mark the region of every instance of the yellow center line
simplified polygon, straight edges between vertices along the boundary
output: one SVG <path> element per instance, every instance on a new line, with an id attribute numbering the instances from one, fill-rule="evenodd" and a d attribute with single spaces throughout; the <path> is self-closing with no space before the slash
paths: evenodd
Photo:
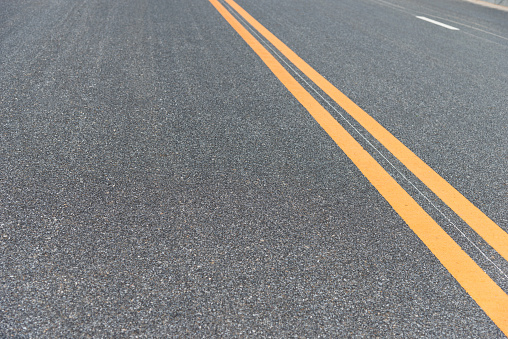
<path id="1" fill-rule="evenodd" d="M 241 7 L 232 0 L 223 0 L 228 4 L 298 68 L 361 125 L 418 178 L 475 231 L 479 235 L 508 262 L 508 234 L 495 223 L 452 186 L 373 118 L 364 111 L 303 60 Z"/>
<path id="2" fill-rule="evenodd" d="M 323 106 L 292 77 L 289 73 L 232 15 L 229 11 L 216 0 L 208 0 L 247 43 L 282 83 L 307 110 L 387 201 L 467 292 L 503 332 L 508 335 L 508 296 L 453 240 L 376 161 L 331 115 Z"/>

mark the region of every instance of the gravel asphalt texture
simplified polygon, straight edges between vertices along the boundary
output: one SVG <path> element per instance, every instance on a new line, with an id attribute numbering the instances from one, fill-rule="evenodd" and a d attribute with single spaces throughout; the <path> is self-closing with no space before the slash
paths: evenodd
<path id="1" fill-rule="evenodd" d="M 319 126 L 221 16 L 206 0 L 82 0 L 0 0 L 0 337 L 31 338 L 110 337 L 422 337 L 492 338 L 504 337 L 500 331 Z M 508 13 L 456 0 L 331 1 L 245 0 L 237 2 L 391 132 L 504 229 L 508 231 L 508 128 Z M 455 33 L 414 18 L 418 14 L 464 23 Z M 508 267 L 493 254 L 493 260 L 508 272 Z"/>

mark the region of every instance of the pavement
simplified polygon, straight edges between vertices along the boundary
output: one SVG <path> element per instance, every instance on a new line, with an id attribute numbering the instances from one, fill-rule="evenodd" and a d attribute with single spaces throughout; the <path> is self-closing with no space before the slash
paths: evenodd
<path id="1" fill-rule="evenodd" d="M 508 1 L 504 0 L 485 0 L 487 1 L 479 0 L 466 0 L 469 1 L 469 2 L 488 7 L 504 11 L 508 11 Z"/>
<path id="2" fill-rule="evenodd" d="M 497 5 L 504 6 L 508 6 L 508 1 L 506 0 L 486 0 L 486 2 L 489 2 Z"/>
<path id="3" fill-rule="evenodd" d="M 0 337 L 32 338 L 107 337 L 418 337 L 503 338 L 503 333 L 320 126 L 207 0 L 128 0 L 122 1 L 0 0 Z M 507 91 L 508 13 L 455 0 L 241 1 L 240 5 L 395 136 L 504 230 L 508 232 L 508 101 Z M 398 170 L 417 186 L 402 185 L 506 293 L 508 263 L 394 159 Z M 416 18 L 418 14 L 461 28 L 454 32 Z M 394 178 L 400 174 L 375 155 Z M 418 192 L 425 194 L 438 208 L 433 208 Z"/>

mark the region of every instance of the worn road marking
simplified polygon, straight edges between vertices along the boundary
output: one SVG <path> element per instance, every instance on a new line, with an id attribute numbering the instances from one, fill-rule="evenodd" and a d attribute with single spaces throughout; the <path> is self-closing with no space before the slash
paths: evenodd
<path id="1" fill-rule="evenodd" d="M 306 109 L 344 152 L 415 233 L 467 292 L 503 332 L 508 335 L 508 296 L 415 201 L 382 167 L 331 115 L 275 58 L 244 26 L 237 21 L 229 11 L 216 0 L 209 0 L 216 9 L 247 43 L 281 82 Z M 225 0 L 229 5 L 239 7 L 231 0 Z"/>
<path id="2" fill-rule="evenodd" d="M 452 30 L 459 30 L 458 28 L 442 23 L 426 17 L 420 16 L 416 16 L 416 18 L 429 22 L 442 27 Z"/>
<path id="3" fill-rule="evenodd" d="M 417 156 L 380 124 L 334 86 L 263 26 L 241 7 L 232 0 L 225 0 L 229 5 L 303 73 L 319 87 L 375 138 L 409 170 L 431 190 L 508 262 L 508 234 L 482 212 L 422 160 Z"/>

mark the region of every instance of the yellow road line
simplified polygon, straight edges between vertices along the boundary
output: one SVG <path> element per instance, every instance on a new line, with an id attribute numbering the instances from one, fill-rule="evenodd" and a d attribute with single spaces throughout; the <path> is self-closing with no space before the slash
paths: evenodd
<path id="1" fill-rule="evenodd" d="M 508 262 L 508 234 L 489 218 L 466 198 L 387 130 L 340 91 L 263 26 L 241 7 L 232 0 L 224 0 L 288 59 L 361 125 L 431 190 Z"/>
<path id="2" fill-rule="evenodd" d="M 216 0 L 208 0 L 247 43 L 282 83 L 307 110 L 387 201 L 460 284 L 502 331 L 508 335 L 508 296 L 453 240 L 416 202 L 332 116 L 323 106 L 292 77 L 289 73 L 233 16 L 229 11 Z"/>

